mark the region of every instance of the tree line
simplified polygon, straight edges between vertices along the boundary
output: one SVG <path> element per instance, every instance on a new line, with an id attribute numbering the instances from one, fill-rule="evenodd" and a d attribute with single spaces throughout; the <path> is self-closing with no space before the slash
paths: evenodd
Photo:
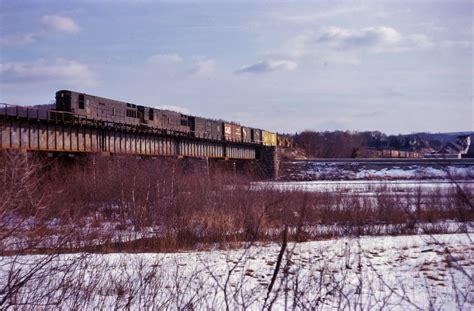
<path id="1" fill-rule="evenodd" d="M 419 134 L 399 135 L 387 135 L 379 131 L 365 131 L 361 132 L 343 131 L 326 131 L 322 132 L 312 131 L 305 131 L 291 135 L 297 147 L 304 150 L 308 156 L 320 158 L 348 158 L 352 157 L 362 148 L 388 149 L 412 151 L 427 152 L 438 149 L 443 144 L 435 137 L 431 138 L 425 134 L 423 136 Z"/>

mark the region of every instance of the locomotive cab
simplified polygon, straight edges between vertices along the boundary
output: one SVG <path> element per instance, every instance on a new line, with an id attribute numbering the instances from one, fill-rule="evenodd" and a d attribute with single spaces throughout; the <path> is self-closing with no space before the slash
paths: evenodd
<path id="1" fill-rule="evenodd" d="M 71 108 L 72 96 L 71 91 L 63 90 L 56 92 L 56 110 L 58 111 L 62 111 L 71 112 Z"/>
<path id="2" fill-rule="evenodd" d="M 143 106 L 137 106 L 137 116 L 139 120 L 139 124 L 140 123 L 144 124 L 145 122 L 145 107 Z"/>

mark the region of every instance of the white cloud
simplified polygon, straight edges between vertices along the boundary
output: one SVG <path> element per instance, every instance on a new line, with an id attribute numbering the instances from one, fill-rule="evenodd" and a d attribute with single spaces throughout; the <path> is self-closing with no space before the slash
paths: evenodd
<path id="1" fill-rule="evenodd" d="M 193 75 L 207 75 L 213 73 L 215 69 L 215 61 L 211 59 L 199 57 L 197 57 L 193 67 L 190 72 Z"/>
<path id="2" fill-rule="evenodd" d="M 395 53 L 411 51 L 417 49 L 427 49 L 435 47 L 449 47 L 453 45 L 447 42 L 434 42 L 427 36 L 419 33 L 404 35 L 394 28 L 385 26 L 377 26 L 357 29 L 350 29 L 339 27 L 330 27 L 315 31 L 298 34 L 284 43 L 280 51 L 280 55 L 286 55 L 292 58 L 297 59 L 308 57 L 323 63 L 349 64 L 356 65 L 360 62 L 359 57 L 361 52 L 378 53 Z M 464 42 L 456 42 L 456 46 L 465 46 Z"/>
<path id="3" fill-rule="evenodd" d="M 464 48 L 470 47 L 471 42 L 467 41 L 454 41 L 446 40 L 434 41 L 424 34 L 419 33 L 403 35 L 398 31 L 390 27 L 381 26 L 377 27 L 370 27 L 357 30 L 347 29 L 336 27 L 331 27 L 319 33 L 315 34 L 312 38 L 314 44 L 320 46 L 322 45 L 337 50 L 346 50 L 364 48 L 374 52 L 401 52 L 410 51 L 415 49 L 444 48 L 455 48 L 459 47 Z M 303 45 L 300 41 L 300 46 L 305 46 L 309 40 L 307 37 L 303 37 Z"/>
<path id="4" fill-rule="evenodd" d="M 34 33 L 24 33 L 22 34 L 15 34 L 7 36 L 0 38 L 0 40 L 1 44 L 10 47 L 19 47 L 27 45 L 32 43 L 36 41 L 38 36 Z"/>
<path id="5" fill-rule="evenodd" d="M 157 109 L 159 109 L 168 110 L 178 112 L 185 114 L 189 114 L 191 113 L 189 109 L 184 107 L 177 106 L 171 105 L 162 105 L 157 107 Z"/>
<path id="6" fill-rule="evenodd" d="M 332 27 L 328 28 L 316 35 L 315 42 L 319 44 L 325 44 L 337 48 L 346 48 L 373 47 L 385 45 L 395 45 L 401 41 L 402 37 L 400 33 L 393 28 L 381 26 L 379 27 L 372 27 L 364 28 L 359 30 L 347 29 L 336 27 Z"/>
<path id="7" fill-rule="evenodd" d="M 184 61 L 183 60 L 180 55 L 179 55 L 175 53 L 170 53 L 172 54 L 156 54 L 151 56 L 148 60 L 150 63 L 157 64 L 162 64 L 177 63 L 181 63 Z"/>
<path id="8" fill-rule="evenodd" d="M 298 66 L 296 62 L 289 60 L 265 60 L 254 64 L 242 67 L 242 68 L 236 71 L 236 73 L 263 73 L 277 71 L 291 71 L 295 70 Z"/>
<path id="9" fill-rule="evenodd" d="M 83 87 L 95 87 L 98 83 L 95 73 L 86 65 L 73 60 L 58 59 L 53 62 L 48 62 L 43 60 L 31 63 L 12 62 L 0 64 L 0 78 L 2 82 L 6 84 L 43 83 L 48 83 L 48 82 L 70 86 Z"/>
<path id="10" fill-rule="evenodd" d="M 56 32 L 68 34 L 76 34 L 80 32 L 80 28 L 71 18 L 55 15 L 45 15 L 40 19 L 43 28 L 35 32 L 31 32 L 7 35 L 3 35 L 0 39 L 0 44 L 4 46 L 11 47 L 21 47 L 35 42 L 41 39 L 46 36 L 50 33 Z"/>
<path id="11" fill-rule="evenodd" d="M 41 22 L 45 30 L 49 31 L 60 32 L 70 34 L 76 34 L 80 32 L 80 27 L 76 24 L 74 20 L 68 17 L 61 16 L 57 15 L 46 15 L 41 17 Z"/>

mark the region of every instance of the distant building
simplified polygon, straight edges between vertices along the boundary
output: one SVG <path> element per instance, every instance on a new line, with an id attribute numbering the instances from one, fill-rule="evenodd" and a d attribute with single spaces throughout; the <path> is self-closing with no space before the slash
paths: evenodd
<path id="1" fill-rule="evenodd" d="M 426 154 L 425 157 L 432 158 L 447 158 L 456 159 L 472 157 L 474 158 L 474 146 L 471 142 L 471 135 L 461 135 L 457 137 L 456 141 L 448 143 L 435 153 Z"/>
<path id="2" fill-rule="evenodd" d="M 467 153 L 462 155 L 462 158 L 474 158 L 474 143 L 472 141 L 472 137 L 469 138 L 471 138 L 470 143 L 470 145 L 467 151 Z"/>

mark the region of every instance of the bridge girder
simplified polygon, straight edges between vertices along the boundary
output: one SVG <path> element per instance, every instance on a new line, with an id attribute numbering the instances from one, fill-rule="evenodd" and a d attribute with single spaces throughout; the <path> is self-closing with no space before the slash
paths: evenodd
<path id="1" fill-rule="evenodd" d="M 152 133 L 136 130 L 118 129 L 111 127 L 87 126 L 35 120 L 25 120 L 18 118 L 2 118 L 0 122 L 0 149 L 13 149 L 25 151 L 54 152 L 83 153 L 107 153 L 152 156 L 171 156 L 194 157 L 222 158 L 252 160 L 257 159 L 259 146 L 254 146 L 250 144 L 243 144 L 210 140 L 160 133 Z"/>

